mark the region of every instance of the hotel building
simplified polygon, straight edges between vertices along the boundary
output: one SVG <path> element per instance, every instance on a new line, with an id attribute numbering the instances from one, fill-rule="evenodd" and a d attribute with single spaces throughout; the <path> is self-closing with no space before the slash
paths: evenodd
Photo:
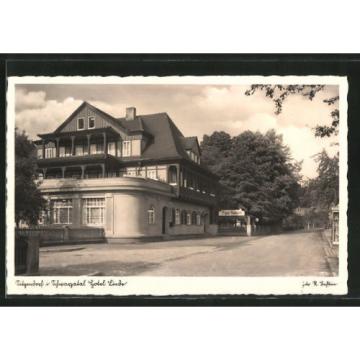
<path id="1" fill-rule="evenodd" d="M 166 113 L 137 115 L 134 107 L 126 108 L 126 117 L 116 118 L 85 102 L 53 132 L 38 135 L 40 139 L 36 141 L 40 190 L 49 203 L 49 211 L 43 216 L 43 224 L 49 226 L 67 226 L 71 228 L 94 227 L 104 228 L 106 239 L 116 239 L 200 234 L 216 232 L 217 193 L 219 188 L 218 177 L 201 165 L 201 152 L 197 137 L 185 137 Z"/>

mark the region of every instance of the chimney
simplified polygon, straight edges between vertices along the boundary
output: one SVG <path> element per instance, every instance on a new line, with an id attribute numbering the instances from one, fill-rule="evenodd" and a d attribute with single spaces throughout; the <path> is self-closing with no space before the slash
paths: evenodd
<path id="1" fill-rule="evenodd" d="M 135 120 L 136 116 L 136 108 L 134 107 L 130 107 L 126 108 L 126 120 L 128 121 Z"/>

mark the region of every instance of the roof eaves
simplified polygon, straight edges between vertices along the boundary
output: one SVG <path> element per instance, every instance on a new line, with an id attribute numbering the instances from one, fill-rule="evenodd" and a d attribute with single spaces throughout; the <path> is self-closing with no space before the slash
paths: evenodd
<path id="1" fill-rule="evenodd" d="M 117 129 L 128 134 L 128 129 L 125 128 L 118 123 L 114 117 L 103 111 L 92 105 L 88 103 L 87 103 L 90 108 L 94 111 L 98 113 L 99 115 L 103 116 Z"/>

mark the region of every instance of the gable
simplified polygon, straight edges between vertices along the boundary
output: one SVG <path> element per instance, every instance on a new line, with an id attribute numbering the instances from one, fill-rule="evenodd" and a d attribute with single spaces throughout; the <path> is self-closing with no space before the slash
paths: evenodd
<path id="1" fill-rule="evenodd" d="M 84 130 L 89 130 L 89 117 L 94 119 L 94 129 L 99 129 L 107 127 L 110 125 L 103 115 L 100 114 L 87 104 L 81 106 L 55 131 L 58 132 L 64 132 L 83 131 L 78 129 L 78 119 L 83 119 L 84 123 Z"/>

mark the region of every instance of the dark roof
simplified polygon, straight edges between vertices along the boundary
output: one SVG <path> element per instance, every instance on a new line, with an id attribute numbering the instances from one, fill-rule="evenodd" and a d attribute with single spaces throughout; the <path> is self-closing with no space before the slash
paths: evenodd
<path id="1" fill-rule="evenodd" d="M 59 132 L 72 117 L 85 106 L 89 106 L 94 111 L 104 117 L 113 128 L 125 133 L 129 135 L 140 132 L 148 136 L 148 142 L 140 158 L 133 158 L 127 160 L 155 160 L 176 159 L 189 161 L 192 165 L 201 168 L 207 172 L 210 171 L 204 167 L 193 162 L 185 150 L 192 149 L 195 143 L 199 147 L 197 136 L 185 137 L 170 118 L 166 112 L 146 115 L 137 115 L 134 120 L 126 120 L 126 118 L 115 118 L 99 109 L 86 102 L 84 102 L 68 119 L 55 130 L 55 133 Z"/>
<path id="2" fill-rule="evenodd" d="M 120 118 L 116 119 L 120 124 L 123 128 L 127 129 L 132 132 L 140 131 L 144 131 L 143 125 L 142 123 L 141 116 L 135 116 L 137 117 L 133 120 L 126 120 L 126 118 Z"/>
<path id="3" fill-rule="evenodd" d="M 190 150 L 194 148 L 194 146 L 198 148 L 199 153 L 201 156 L 201 151 L 200 146 L 198 140 L 199 139 L 195 136 L 191 136 L 193 137 L 186 137 L 182 138 L 183 145 L 186 150 Z"/>
<path id="4" fill-rule="evenodd" d="M 185 137 L 182 139 L 183 143 L 185 149 L 192 149 L 194 145 L 197 145 L 197 137 L 191 136 L 193 137 Z"/>

